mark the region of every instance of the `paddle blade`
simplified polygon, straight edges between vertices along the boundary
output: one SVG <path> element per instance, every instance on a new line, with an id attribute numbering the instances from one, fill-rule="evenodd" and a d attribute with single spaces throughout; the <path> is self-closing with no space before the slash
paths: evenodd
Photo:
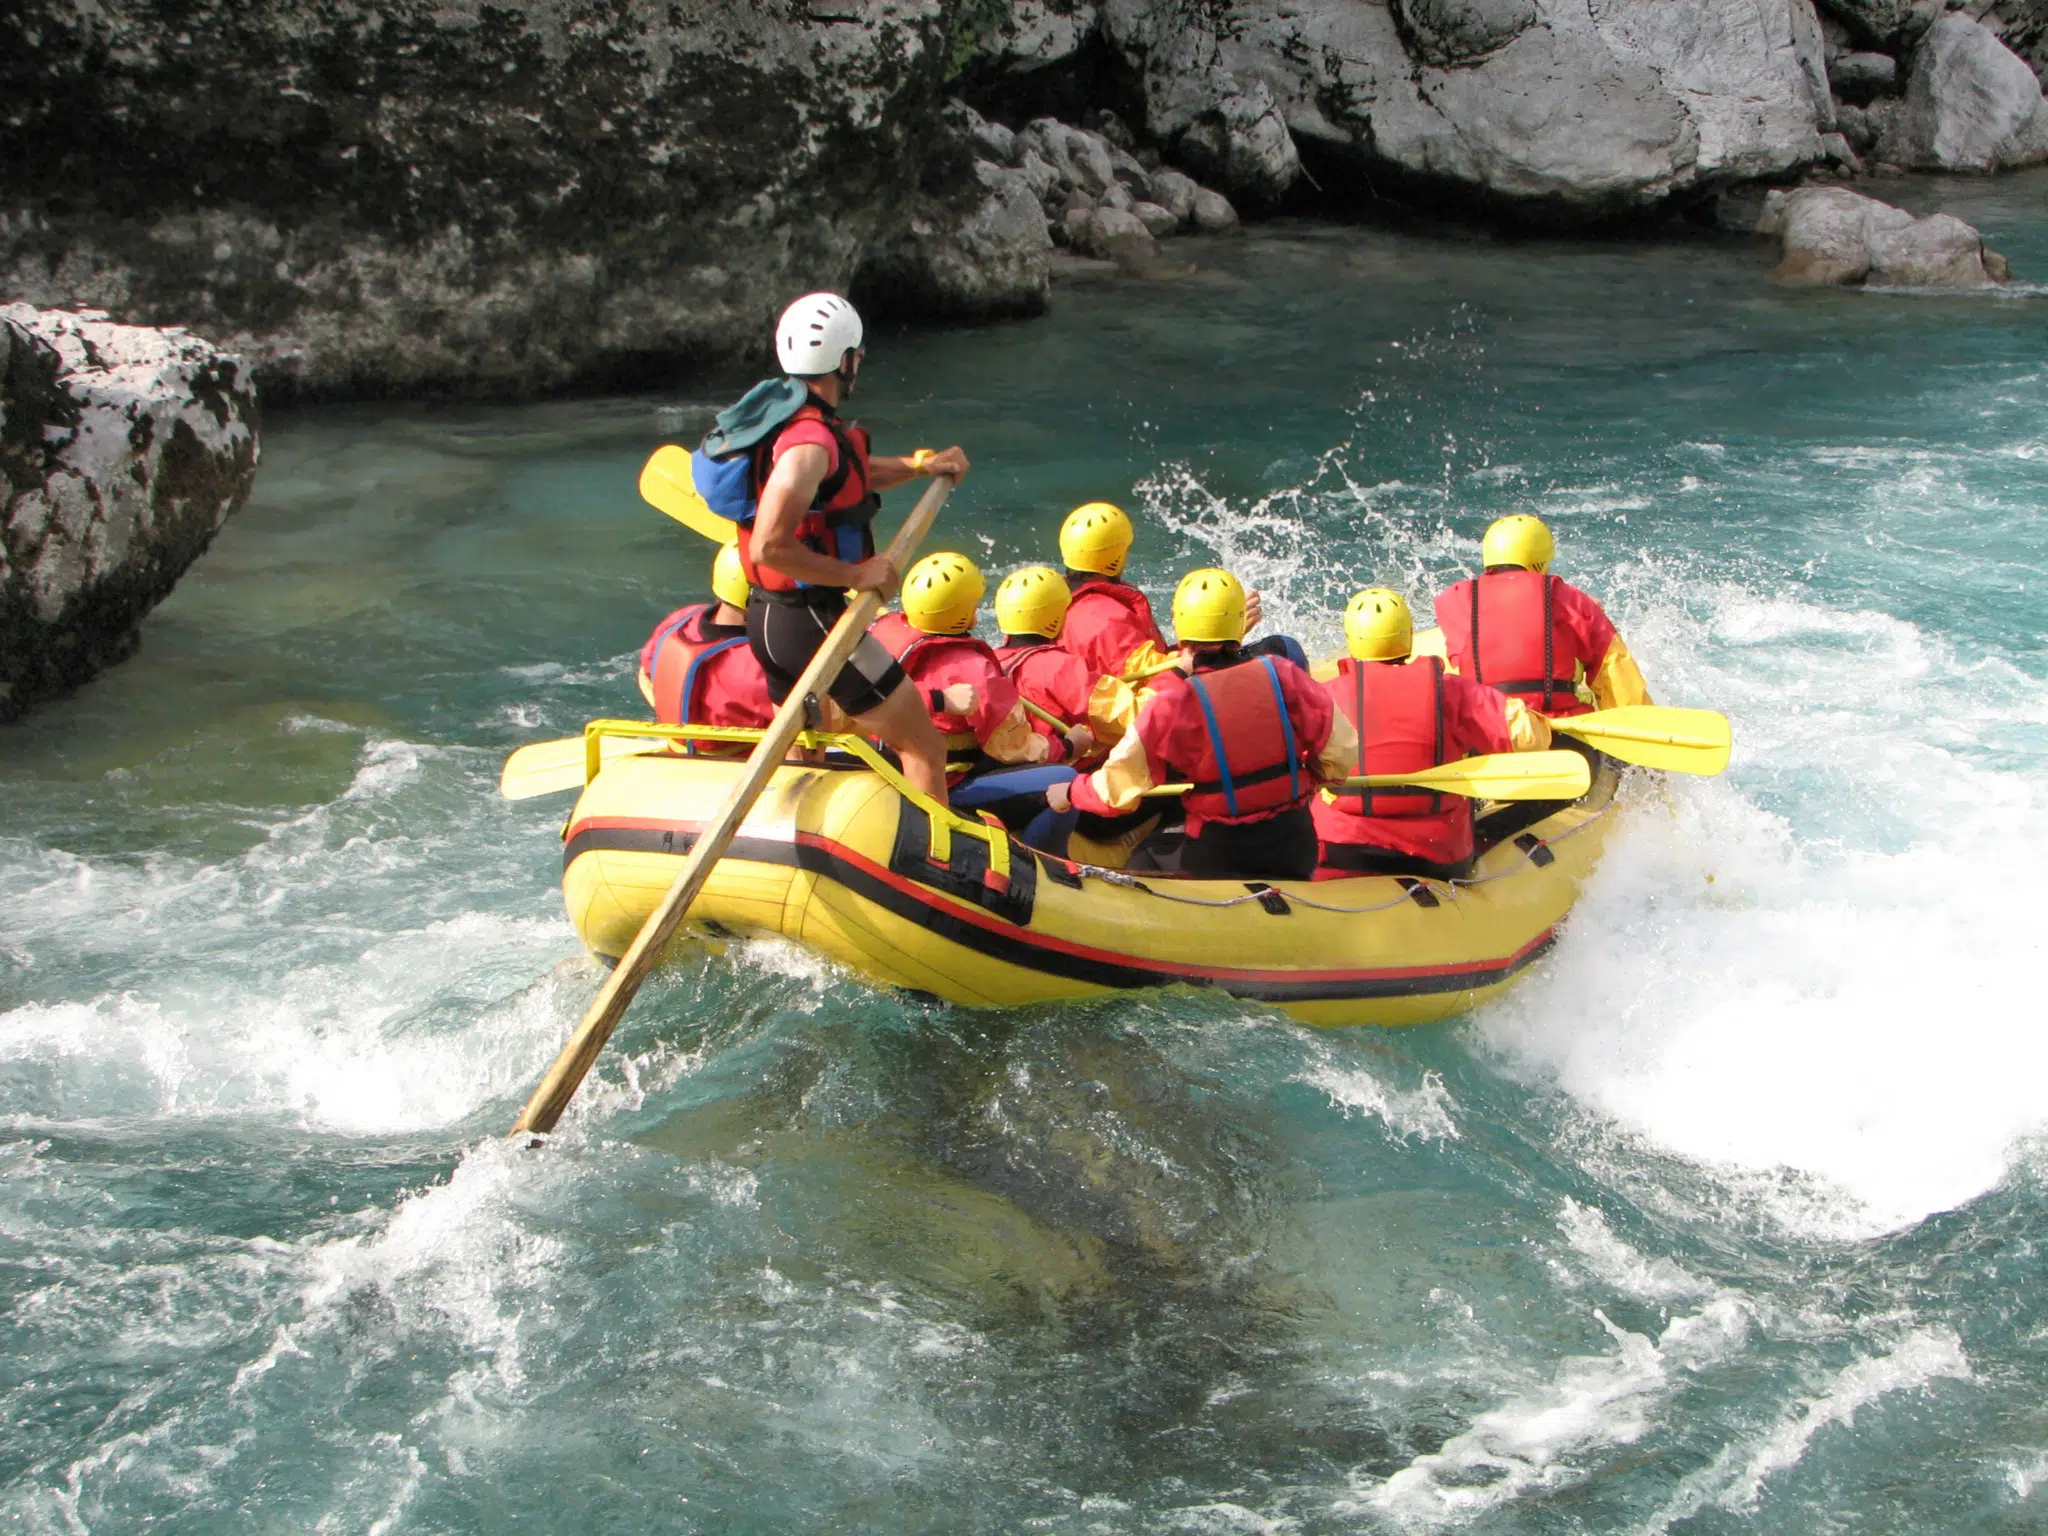
<path id="1" fill-rule="evenodd" d="M 737 542 L 738 525 L 714 513 L 696 490 L 691 469 L 691 454 L 677 445 L 664 445 L 652 454 L 643 469 L 639 482 L 640 493 L 651 505 L 710 540 L 724 545 Z"/>
<path id="2" fill-rule="evenodd" d="M 1633 705 L 1551 721 L 1554 730 L 1577 738 L 1621 761 L 1674 772 L 1705 776 L 1719 775 L 1728 765 L 1733 735 L 1727 717 L 1715 711 L 1647 705 Z"/>
<path id="3" fill-rule="evenodd" d="M 1576 799 L 1590 790 L 1590 766 L 1584 755 L 1566 750 L 1499 754 L 1472 758 L 1405 775 L 1373 775 L 1351 780 L 1352 785 L 1377 788 L 1403 785 L 1433 789 L 1469 798 L 1508 801 Z"/>
<path id="4" fill-rule="evenodd" d="M 514 751 L 507 759 L 501 777 L 501 794 L 507 799 L 518 800 L 582 788 L 585 783 L 586 754 L 583 736 L 534 743 Z M 600 743 L 603 761 L 665 750 L 668 744 L 664 739 L 605 736 Z"/>

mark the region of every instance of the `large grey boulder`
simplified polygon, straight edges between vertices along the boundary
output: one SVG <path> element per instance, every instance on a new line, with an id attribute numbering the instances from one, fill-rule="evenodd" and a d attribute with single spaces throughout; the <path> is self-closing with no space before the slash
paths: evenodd
<path id="1" fill-rule="evenodd" d="M 897 250 L 871 256 L 866 275 L 867 290 L 889 312 L 941 320 L 1043 313 L 1049 300 L 1051 242 L 1046 217 L 1030 177 L 1024 170 L 977 159 L 972 166 L 975 191 L 966 195 L 973 206 L 964 215 L 959 205 L 931 199 L 912 212 Z"/>
<path id="2" fill-rule="evenodd" d="M 1768 194 L 1755 227 L 1757 233 L 1779 240 L 1783 256 L 1773 278 L 1793 286 L 1862 285 L 1887 288 L 1971 289 L 1993 286 L 2006 275 L 2003 259 L 1985 251 L 1978 230 L 1947 213 L 1922 217 L 1843 188 L 1807 187 Z"/>
<path id="3" fill-rule="evenodd" d="M 32 702 L 60 695 L 134 652 L 142 622 L 250 493 L 258 457 L 256 396 L 246 363 L 187 333 L 115 325 L 93 311 L 74 315 L 15 304 L 0 307 L 0 654 L 0 721 L 14 718 Z"/>
<path id="4" fill-rule="evenodd" d="M 1965 16 L 1951 12 L 1931 25 L 1914 51 L 1904 103 L 1877 146 L 1879 157 L 1912 168 L 1981 172 L 2012 168 L 2048 161 L 2048 109 L 2038 77 L 1991 30 Z"/>
<path id="5" fill-rule="evenodd" d="M 1730 182 L 1785 174 L 1824 157 L 1818 134 L 1828 126 L 1820 30 L 1809 0 L 1746 0 L 1741 4 L 1684 4 L 1669 0 L 1359 0 L 1104 0 L 1103 31 L 1143 83 L 1149 130 L 1192 166 L 1205 167 L 1232 196 L 1268 201 L 1299 173 L 1298 160 L 1283 153 L 1268 124 L 1282 122 L 1292 139 L 1373 171 L 1392 171 L 1540 216 L 1578 221 L 1627 214 Z"/>
<path id="6" fill-rule="evenodd" d="M 533 393 L 581 379 L 642 378 L 658 360 L 765 359 L 773 316 L 793 294 L 903 273 L 904 253 L 985 244 L 994 215 L 968 164 L 935 166 L 955 145 L 935 128 L 946 93 L 960 0 L 628 0 L 587 8 L 540 0 L 381 0 L 371 7 L 302 1 L 7 0 L 0 17 L 0 296 L 109 309 L 124 319 L 187 325 L 249 358 L 271 397 L 403 392 Z M 1010 39 L 1019 62 L 1059 55 L 1093 18 L 1058 2 Z M 999 310 L 1026 303 L 1036 279 L 1023 264 L 1024 290 L 985 285 Z M 899 290 L 961 290 L 946 269 Z M 944 219 L 958 219 L 958 243 L 931 232 Z"/>

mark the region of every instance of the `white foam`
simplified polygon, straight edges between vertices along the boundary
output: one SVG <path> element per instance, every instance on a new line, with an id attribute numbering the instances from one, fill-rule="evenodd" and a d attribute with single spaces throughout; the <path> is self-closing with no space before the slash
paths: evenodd
<path id="1" fill-rule="evenodd" d="M 1586 1264 L 1594 1278 L 1626 1294 L 1647 1301 L 1662 1302 L 1694 1300 L 1713 1294 L 1715 1287 L 1693 1275 L 1669 1258 L 1650 1258 L 1614 1234 L 1603 1212 L 1566 1197 L 1557 1223 L 1572 1248 Z"/>
<path id="2" fill-rule="evenodd" d="M 1602 1311 L 1594 1314 L 1616 1346 L 1610 1355 L 1572 1358 L 1561 1362 L 1547 1381 L 1478 1416 L 1466 1430 L 1378 1484 L 1363 1476 L 1354 1480 L 1353 1497 L 1337 1502 L 1335 1514 L 1378 1514 L 1403 1528 L 1426 1529 L 1470 1520 L 1532 1492 L 1568 1486 L 1584 1475 L 1578 1458 L 1637 1441 L 1658 1418 L 1662 1404 L 1680 1380 L 1737 1352 L 1749 1335 L 1749 1315 L 1739 1299 L 1724 1294 L 1711 1300 L 1697 1313 L 1675 1318 L 1656 1340 L 1615 1325 Z"/>
<path id="3" fill-rule="evenodd" d="M 1409 1090 L 1391 1087 L 1367 1069 L 1342 1067 L 1325 1060 L 1294 1079 L 1320 1091 L 1349 1118 L 1355 1113 L 1379 1118 L 1396 1137 L 1415 1137 L 1422 1140 L 1452 1140 L 1460 1137 L 1455 1118 L 1456 1103 L 1438 1073 L 1427 1073 L 1416 1088 Z"/>

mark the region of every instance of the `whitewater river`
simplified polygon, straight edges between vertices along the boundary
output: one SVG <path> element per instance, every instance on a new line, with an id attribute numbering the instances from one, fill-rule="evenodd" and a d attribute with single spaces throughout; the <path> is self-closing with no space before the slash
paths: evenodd
<path id="1" fill-rule="evenodd" d="M 647 989 L 551 1148 L 525 1152 L 501 1135 L 597 983 L 558 902 L 560 799 L 505 805 L 493 791 L 507 749 L 640 707 L 630 669 L 651 622 L 707 585 L 707 548 L 633 495 L 638 461 L 733 389 L 511 409 L 329 409 L 272 421 L 256 498 L 149 623 L 140 657 L 0 737 L 0 1529 L 29 1531 L 1186 1532 L 2028 1532 L 2048 1526 L 2048 1037 L 2040 999 L 2048 898 L 2048 299 L 1774 292 L 1750 244 L 1536 243 L 1287 226 L 1177 251 L 1200 268 L 1178 282 L 1067 284 L 1044 321 L 873 341 L 858 412 L 889 449 L 961 441 L 978 463 L 935 539 L 1001 569 L 1047 555 L 1068 506 L 1106 496 L 1141 514 L 1134 575 L 1159 600 L 1190 563 L 1230 562 L 1315 650 L 1355 585 L 1392 581 L 1419 599 L 1471 565 L 1486 520 L 1522 508 L 1553 521 L 1562 572 L 1608 602 L 1662 701 L 1725 709 L 1739 748 L 1724 779 L 1643 784 L 1559 947 L 1505 1002 L 1444 1027 L 1315 1033 L 1264 1007 L 1191 992 L 983 1014 L 873 992 L 780 945 L 685 962 Z M 2048 178 L 1909 189 L 1977 220 L 2026 277 L 2048 280 Z"/>

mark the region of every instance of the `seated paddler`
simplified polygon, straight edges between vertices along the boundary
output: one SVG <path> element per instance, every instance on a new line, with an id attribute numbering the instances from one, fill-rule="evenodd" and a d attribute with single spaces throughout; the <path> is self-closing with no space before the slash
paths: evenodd
<path id="1" fill-rule="evenodd" d="M 1076 762 L 1106 750 L 1121 736 L 1135 714 L 1136 697 L 1131 686 L 1115 675 L 1099 673 L 1059 643 L 1070 607 L 1070 588 L 1057 570 L 1042 565 L 1024 567 L 1009 574 L 998 587 L 994 604 L 1001 640 L 994 653 L 1042 732 L 1064 736 Z"/>
<path id="2" fill-rule="evenodd" d="M 896 659 L 920 695 L 947 748 L 955 810 L 990 810 L 1007 824 L 1025 828 L 1026 840 L 1052 851 L 1070 820 L 1056 829 L 1043 801 L 1047 787 L 1073 777 L 1067 759 L 1091 747 L 1093 739 L 1084 723 L 1057 733 L 1039 729 L 992 647 L 973 634 L 986 580 L 972 559 L 944 551 L 925 557 L 912 566 L 903 583 L 900 610 L 882 615 L 870 633 Z"/>
<path id="3" fill-rule="evenodd" d="M 1092 502 L 1073 509 L 1060 528 L 1059 544 L 1072 597 L 1060 643 L 1097 673 L 1135 680 L 1176 664 L 1176 649 L 1161 633 L 1144 592 L 1122 578 L 1136 534 L 1127 513 L 1110 502 Z M 1271 636 L 1246 649 L 1286 657 L 1304 668 L 1308 663 L 1300 645 L 1289 636 Z M 1246 631 L 1258 627 L 1263 609 L 1256 590 L 1247 593 Z"/>
<path id="4" fill-rule="evenodd" d="M 1454 673 L 1436 656 L 1413 656 L 1413 618 L 1405 597 L 1387 588 L 1373 588 L 1355 594 L 1344 613 L 1347 654 L 1334 677 L 1320 685 L 1357 735 L 1359 775 L 1413 773 L 1473 755 L 1539 750 L 1551 745 L 1547 719 L 1492 688 Z M 1470 874 L 1474 853 L 1474 803 L 1469 799 L 1418 788 L 1330 787 L 1318 792 L 1311 807 L 1319 845 L 1318 880 L 1370 874 L 1402 874 L 1454 880 Z"/>
<path id="5" fill-rule="evenodd" d="M 641 690 L 661 723 L 763 728 L 772 720 L 774 709 L 766 677 L 746 640 L 745 613 L 750 588 L 734 545 L 721 545 L 713 561 L 711 575 L 713 601 L 692 604 L 672 612 L 658 624 L 641 652 L 639 679 Z"/>
<path id="6" fill-rule="evenodd" d="M 1135 810 L 1155 787 L 1184 782 L 1191 786 L 1181 798 L 1187 839 L 1180 863 L 1183 874 L 1209 878 L 1310 878 L 1316 866 L 1317 842 L 1309 802 L 1317 789 L 1348 778 L 1357 754 L 1353 728 L 1307 671 L 1283 656 L 1248 654 L 1244 647 L 1247 593 L 1230 572 L 1213 568 L 1193 571 L 1180 582 L 1172 605 L 1180 669 L 1155 676 L 1134 724 L 1098 769 L 1048 793 L 1050 805 L 1109 817 Z"/>
<path id="7" fill-rule="evenodd" d="M 1482 538 L 1482 575 L 1452 585 L 1436 598 L 1434 610 L 1450 669 L 1473 681 L 1482 682 L 1548 716 L 1569 716 L 1597 709 L 1652 703 L 1644 678 L 1612 621 L 1594 598 L 1547 570 L 1555 555 L 1554 537 L 1542 519 L 1517 513 L 1492 522 Z M 1588 704 L 1579 692 L 1582 684 L 1594 701 Z"/>

